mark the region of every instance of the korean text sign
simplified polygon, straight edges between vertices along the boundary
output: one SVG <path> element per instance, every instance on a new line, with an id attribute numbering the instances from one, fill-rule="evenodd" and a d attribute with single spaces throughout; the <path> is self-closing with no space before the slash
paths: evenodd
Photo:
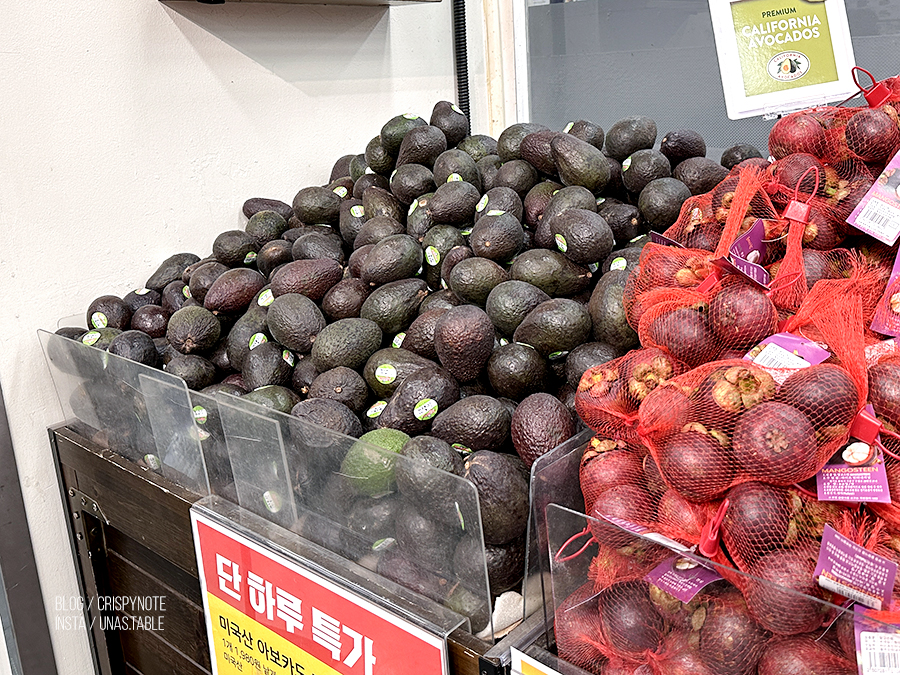
<path id="1" fill-rule="evenodd" d="M 239 673 L 261 673 L 268 675 L 377 675 L 381 673 L 428 675 L 446 675 L 446 645 L 444 640 L 303 568 L 199 513 L 192 511 L 192 524 L 205 610 L 213 671 L 216 675 L 235 675 Z"/>

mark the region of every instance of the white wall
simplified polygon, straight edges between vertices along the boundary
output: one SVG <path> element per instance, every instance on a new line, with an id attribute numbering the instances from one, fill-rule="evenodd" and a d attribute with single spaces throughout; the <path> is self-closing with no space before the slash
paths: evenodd
<path id="1" fill-rule="evenodd" d="M 0 372 L 48 616 L 53 625 L 55 598 L 75 596 L 77 592 L 46 430 L 61 415 L 34 331 L 56 329 L 58 318 L 83 313 L 93 298 L 106 293 L 123 294 L 140 286 L 164 258 L 181 250 L 206 255 L 216 234 L 238 225 L 240 205 L 249 197 L 264 196 L 290 201 L 299 188 L 327 182 L 333 161 L 344 154 L 360 153 L 389 117 L 409 111 L 428 117 L 436 100 L 455 100 L 450 1 L 388 8 L 232 4 L 213 6 L 189 2 L 82 0 L 77 3 L 5 3 L 0 29 L 0 318 L 4 338 L 0 350 Z M 470 0 L 468 10 L 473 132 L 488 133 L 481 3 Z M 60 674 L 83 675 L 91 670 L 86 634 L 51 629 Z M 0 674 L 10 672 L 0 656 Z"/>

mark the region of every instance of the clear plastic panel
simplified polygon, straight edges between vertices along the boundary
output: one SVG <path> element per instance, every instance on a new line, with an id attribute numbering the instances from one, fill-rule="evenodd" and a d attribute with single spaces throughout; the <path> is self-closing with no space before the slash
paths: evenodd
<path id="1" fill-rule="evenodd" d="M 491 603 L 478 496 L 475 486 L 463 478 L 383 448 L 221 393 L 218 400 L 240 506 L 289 528 L 311 542 L 469 618 L 472 632 L 492 637 Z M 264 491 L 274 491 L 295 509 L 291 522 L 266 512 Z M 286 485 L 279 472 L 272 473 L 283 447 Z"/>
<path id="2" fill-rule="evenodd" d="M 188 389 L 185 382 L 179 378 L 176 382 L 167 381 L 144 374 L 139 374 L 140 389 L 144 396 L 156 444 L 160 472 L 166 477 L 200 495 L 209 494 L 209 484 L 201 448 L 201 428 L 195 422 Z"/>
<path id="3" fill-rule="evenodd" d="M 548 548 L 546 537 L 546 506 L 552 503 L 583 511 L 584 507 L 579 481 L 579 467 L 583 451 L 594 434 L 590 429 L 585 429 L 549 452 L 539 457 L 532 465 L 530 491 L 531 506 L 528 525 L 528 542 L 525 579 L 523 584 L 524 606 L 524 616 L 528 617 L 543 608 L 546 613 L 550 598 L 549 577 L 550 570 Z"/>
<path id="4" fill-rule="evenodd" d="M 67 338 L 44 331 L 37 331 L 65 419 L 80 433 L 126 457 L 166 476 L 186 488 L 203 495 L 208 492 L 199 446 L 184 431 L 193 427 L 190 417 L 187 389 L 183 380 L 167 373 Z"/>
<path id="5" fill-rule="evenodd" d="M 238 505 L 260 516 L 285 527 L 293 527 L 297 518 L 292 489 L 285 457 L 285 445 L 280 422 L 276 417 L 277 413 L 264 407 L 227 394 L 219 393 L 216 398 L 228 454 L 233 474 Z"/>
<path id="6" fill-rule="evenodd" d="M 749 575 L 690 552 L 662 545 L 652 532 L 637 534 L 606 521 L 599 521 L 573 509 L 551 504 L 545 511 L 549 546 L 555 645 L 561 657 L 593 672 L 601 672 L 607 657 L 639 644 L 642 649 L 625 653 L 633 668 L 653 661 L 653 669 L 646 672 L 667 672 L 678 663 L 703 661 L 712 673 L 726 672 L 714 665 L 717 655 L 705 652 L 703 629 L 716 603 L 723 603 L 728 616 L 746 615 L 755 623 L 750 597 L 771 622 L 775 610 L 787 616 L 812 611 L 816 616 L 816 627 L 808 632 L 795 632 L 815 639 L 827 635 L 826 642 L 836 643 L 837 621 L 861 619 L 870 630 L 900 634 L 900 626 L 890 624 L 858 610 L 858 604 L 848 608 Z M 701 587 L 693 598 L 683 600 L 660 590 L 660 582 L 647 576 L 658 564 L 675 559 L 684 564 L 677 569 L 705 568 L 722 576 Z M 742 628 L 741 640 L 758 639 L 759 650 L 747 649 L 741 672 L 756 672 L 756 665 L 748 660 L 760 657 L 769 646 L 783 639 L 760 626 L 752 632 Z M 590 533 L 602 528 L 604 542 L 615 536 L 617 549 L 605 548 L 606 554 L 599 557 L 597 544 Z"/>
<path id="7" fill-rule="evenodd" d="M 238 500 L 234 477 L 216 397 L 195 391 L 189 391 L 192 416 L 195 424 L 209 484 L 209 493 L 221 496 L 236 504 Z"/>

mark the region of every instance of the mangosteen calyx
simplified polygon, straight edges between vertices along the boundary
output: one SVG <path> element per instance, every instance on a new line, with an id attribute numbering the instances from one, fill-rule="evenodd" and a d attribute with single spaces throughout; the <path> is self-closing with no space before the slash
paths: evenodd
<path id="1" fill-rule="evenodd" d="M 633 369 L 628 384 L 629 394 L 637 400 L 642 401 L 652 391 L 672 377 L 674 373 L 674 368 L 670 359 L 661 355 L 656 355 L 647 361 L 636 364 Z"/>
<path id="2" fill-rule="evenodd" d="M 598 398 L 607 394 L 610 390 L 613 382 L 617 380 L 619 376 L 618 370 L 614 368 L 597 368 L 587 371 L 579 383 L 578 390 L 579 393 L 590 390 L 591 395 Z"/>
<path id="3" fill-rule="evenodd" d="M 714 382 L 712 390 L 712 397 L 716 404 L 725 411 L 736 413 L 755 406 L 774 397 L 776 388 L 774 378 L 767 372 L 761 369 L 752 369 L 742 366 L 733 366 L 728 368 L 723 372 L 713 374 Z"/>

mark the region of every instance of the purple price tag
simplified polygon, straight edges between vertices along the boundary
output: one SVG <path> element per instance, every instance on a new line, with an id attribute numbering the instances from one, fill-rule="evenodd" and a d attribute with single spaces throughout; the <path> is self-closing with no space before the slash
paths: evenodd
<path id="1" fill-rule="evenodd" d="M 851 599 L 865 606 L 878 610 L 889 607 L 897 570 L 897 564 L 878 555 L 843 536 L 826 523 L 824 530 L 819 556 L 814 576 L 821 587 Z"/>
<path id="2" fill-rule="evenodd" d="M 719 574 L 712 570 L 687 557 L 674 556 L 664 561 L 646 575 L 645 580 L 671 595 L 683 603 L 688 603 L 706 586 L 722 578 Z"/>
<path id="3" fill-rule="evenodd" d="M 744 358 L 765 367 L 782 368 L 802 368 L 822 363 L 830 357 L 831 353 L 811 340 L 789 333 L 779 333 L 766 338 L 756 347 L 749 352 Z"/>
<path id="4" fill-rule="evenodd" d="M 890 161 L 847 219 L 848 223 L 891 247 L 900 236 L 900 152 L 890 160 Z"/>
<path id="5" fill-rule="evenodd" d="M 883 295 L 878 304 L 870 329 L 881 334 L 895 337 L 900 336 L 900 251 L 898 251 L 890 278 Z"/>
<path id="6" fill-rule="evenodd" d="M 772 278 L 764 267 L 747 261 L 733 255 L 732 259 L 720 258 L 712 260 L 712 264 L 729 273 L 740 275 L 757 284 L 765 290 L 768 290 Z"/>
<path id="7" fill-rule="evenodd" d="M 682 244 L 661 234 L 654 231 L 650 231 L 649 236 L 651 242 L 662 245 L 672 246 L 678 248 L 685 248 Z"/>
<path id="8" fill-rule="evenodd" d="M 733 261 L 735 257 L 751 263 L 759 263 L 765 260 L 766 252 L 765 235 L 765 225 L 763 219 L 757 219 L 748 231 L 736 238 L 730 247 L 731 259 Z"/>

